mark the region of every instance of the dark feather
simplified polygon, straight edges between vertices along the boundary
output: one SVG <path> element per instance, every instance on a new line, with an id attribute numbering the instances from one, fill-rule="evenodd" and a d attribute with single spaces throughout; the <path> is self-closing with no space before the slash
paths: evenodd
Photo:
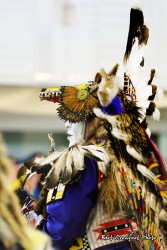
<path id="1" fill-rule="evenodd" d="M 67 170 L 65 170 L 61 175 L 61 182 L 62 184 L 66 184 L 66 183 L 70 182 L 72 174 L 72 172 Z"/>
<path id="2" fill-rule="evenodd" d="M 149 106 L 146 111 L 146 115 L 148 116 L 152 116 L 153 112 L 155 111 L 156 105 L 154 102 L 150 102 Z"/>
<path id="3" fill-rule="evenodd" d="M 34 159 L 33 159 L 26 161 L 24 164 L 24 166 L 28 169 L 30 169 L 35 163 L 34 164 Z"/>
<path id="4" fill-rule="evenodd" d="M 141 30 L 141 35 L 139 37 L 139 45 L 144 44 L 146 45 L 149 37 L 149 30 L 147 26 L 145 25 L 144 24 Z"/>
<path id="5" fill-rule="evenodd" d="M 44 183 L 46 178 L 46 175 L 48 174 L 45 173 L 41 175 L 40 179 L 41 183 Z"/>
<path id="6" fill-rule="evenodd" d="M 126 49 L 124 57 L 124 61 L 126 62 L 131 52 L 133 44 L 134 44 L 135 40 L 135 38 L 138 38 L 138 41 L 139 45 L 144 44 L 142 43 L 146 44 L 148 39 L 148 35 L 149 35 L 148 29 L 144 24 L 144 19 L 143 12 L 139 9 L 133 9 L 132 7 L 130 14 L 130 20 L 129 31 L 127 43 Z"/>
<path id="7" fill-rule="evenodd" d="M 102 77 L 101 73 L 98 72 L 95 77 L 95 80 L 93 80 L 97 83 L 100 83 L 102 79 Z"/>
<path id="8" fill-rule="evenodd" d="M 22 165 L 24 166 L 21 166 L 17 173 L 17 177 L 18 179 L 22 176 L 26 174 L 27 174 L 27 170 L 26 166 Z"/>
<path id="9" fill-rule="evenodd" d="M 93 160 L 97 162 L 99 161 L 101 162 L 104 160 L 102 160 L 98 157 L 92 154 L 89 150 L 85 149 L 84 150 L 84 155 Z"/>
<path id="10" fill-rule="evenodd" d="M 142 67 L 144 67 L 144 57 L 143 57 L 141 62 L 140 65 Z"/>
<path id="11" fill-rule="evenodd" d="M 27 175 L 22 184 L 22 188 L 23 188 L 25 184 L 29 177 L 30 177 L 31 173 L 27 174 Z"/>
<path id="12" fill-rule="evenodd" d="M 52 189 L 56 187 L 54 186 L 57 186 L 59 182 L 59 177 L 60 176 L 56 175 L 54 167 L 52 171 L 50 174 L 45 180 L 45 184 L 47 189 Z"/>
<path id="13" fill-rule="evenodd" d="M 25 162 L 24 161 L 24 165 L 26 168 L 31 170 L 32 167 L 37 165 L 40 161 L 44 159 L 45 158 L 41 155 L 37 155 L 39 154 L 35 155 Z"/>
<path id="14" fill-rule="evenodd" d="M 155 75 L 155 69 L 152 69 L 151 71 L 150 78 L 148 82 L 148 84 L 149 86 L 152 82 Z"/>
<path id="15" fill-rule="evenodd" d="M 148 100 L 153 101 L 156 95 L 157 91 L 157 86 L 156 85 L 152 85 L 152 96 L 151 94 L 148 98 Z"/>
<path id="16" fill-rule="evenodd" d="M 71 180 L 72 172 L 73 160 L 72 155 L 73 149 L 70 149 L 66 159 L 66 165 L 65 163 L 66 167 L 64 172 L 63 170 L 63 173 L 61 175 L 61 180 L 63 184 L 65 184 L 69 181 Z"/>
<path id="17" fill-rule="evenodd" d="M 117 72 L 119 65 L 120 64 L 116 64 L 108 74 L 110 76 L 115 76 Z"/>
<path id="18" fill-rule="evenodd" d="M 52 166 L 51 164 L 47 164 L 47 165 L 42 166 L 36 165 L 38 166 L 33 166 L 31 170 L 33 172 L 37 172 L 38 174 L 47 173 L 51 170 Z"/>
<path id="19" fill-rule="evenodd" d="M 148 124 L 145 118 L 141 123 L 141 126 L 146 130 L 148 126 Z"/>

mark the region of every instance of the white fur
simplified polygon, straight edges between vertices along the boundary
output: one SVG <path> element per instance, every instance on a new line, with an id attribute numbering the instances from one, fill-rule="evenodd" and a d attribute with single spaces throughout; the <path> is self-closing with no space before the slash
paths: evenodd
<path id="1" fill-rule="evenodd" d="M 99 86 L 99 88 L 97 94 L 100 102 L 102 106 L 108 106 L 112 100 L 117 94 L 119 89 L 120 82 L 120 78 L 116 76 L 111 76 L 107 75 L 104 69 L 101 69 L 102 80 Z M 101 93 L 105 94 L 105 101 L 102 96 Z"/>
<path id="2" fill-rule="evenodd" d="M 114 126 L 111 133 L 112 133 L 117 139 L 125 141 L 128 139 L 128 135 L 122 132 L 119 128 L 115 127 Z"/>
<path id="3" fill-rule="evenodd" d="M 126 141 L 128 139 L 128 135 L 123 133 L 119 128 L 118 129 L 120 123 L 115 116 L 107 115 L 102 112 L 99 108 L 94 108 L 93 112 L 94 112 L 96 116 L 107 120 L 111 125 L 112 123 L 112 130 L 111 132 L 113 135 L 114 136 L 118 139 Z"/>
<path id="4" fill-rule="evenodd" d="M 166 213 L 165 209 L 161 209 L 160 213 L 159 214 L 159 219 L 165 221 L 167 221 L 167 211 Z"/>
<path id="5" fill-rule="evenodd" d="M 100 118 L 108 120 L 108 122 L 112 124 L 112 125 L 120 122 L 117 121 L 117 118 L 114 116 L 104 114 L 101 109 L 97 108 L 94 108 L 93 111 L 96 116 Z"/>

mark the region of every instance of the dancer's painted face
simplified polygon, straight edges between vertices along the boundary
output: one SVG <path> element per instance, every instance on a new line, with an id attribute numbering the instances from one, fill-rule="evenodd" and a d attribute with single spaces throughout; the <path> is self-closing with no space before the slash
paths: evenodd
<path id="1" fill-rule="evenodd" d="M 65 126 L 67 129 L 67 138 L 69 142 L 69 147 L 70 147 L 78 143 L 83 139 L 84 139 L 85 133 L 85 122 L 71 123 L 67 121 L 65 124 Z"/>

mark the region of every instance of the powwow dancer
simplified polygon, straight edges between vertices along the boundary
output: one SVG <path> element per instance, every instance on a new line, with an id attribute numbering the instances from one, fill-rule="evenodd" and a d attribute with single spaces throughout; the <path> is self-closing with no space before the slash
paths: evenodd
<path id="1" fill-rule="evenodd" d="M 144 64 L 143 53 L 150 32 L 144 22 L 143 12 L 139 9 L 131 9 L 130 18 L 130 24 L 127 45 L 124 57 L 124 66 L 122 74 L 120 65 L 115 65 L 108 74 L 103 70 L 97 73 L 93 82 L 77 86 L 65 86 L 58 88 L 41 89 L 40 99 L 59 103 L 58 114 L 61 119 L 65 120 L 68 131 L 70 144 L 68 148 L 62 151 L 53 150 L 48 157 L 29 163 L 28 167 L 31 173 L 36 172 L 40 174 L 43 187 L 40 200 L 35 208 L 37 214 L 43 214 L 45 219 L 42 228 L 52 238 L 55 249 L 102 249 L 106 250 L 113 249 L 166 249 L 167 245 L 166 233 L 167 217 L 167 168 L 165 162 L 149 134 L 147 126 L 147 118 L 152 116 L 156 120 L 159 116 L 159 112 L 154 102 L 157 92 L 157 86 L 152 83 L 156 71 L 151 69 L 150 76 L 141 79 L 137 78 L 137 74 Z"/>

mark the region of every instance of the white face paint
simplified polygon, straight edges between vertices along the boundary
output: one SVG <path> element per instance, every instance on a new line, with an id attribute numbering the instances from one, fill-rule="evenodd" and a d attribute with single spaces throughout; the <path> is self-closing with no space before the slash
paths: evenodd
<path id="1" fill-rule="evenodd" d="M 74 123 L 70 123 L 68 120 L 65 124 L 65 126 L 67 129 L 67 138 L 69 142 L 69 147 L 70 147 L 78 143 L 83 139 L 84 139 L 85 131 L 85 123 L 83 122 Z"/>

